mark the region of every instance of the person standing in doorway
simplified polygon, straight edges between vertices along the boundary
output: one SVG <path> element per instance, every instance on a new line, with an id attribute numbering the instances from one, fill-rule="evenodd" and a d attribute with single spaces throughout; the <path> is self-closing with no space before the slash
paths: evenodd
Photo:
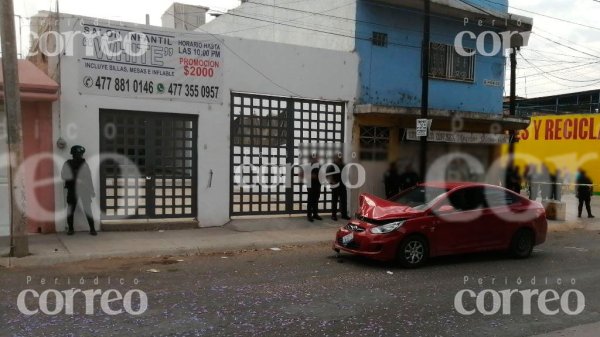
<path id="1" fill-rule="evenodd" d="M 400 178 L 395 162 L 390 163 L 389 169 L 385 172 L 384 177 L 384 182 L 386 198 L 389 198 L 399 193 L 400 189 Z"/>
<path id="2" fill-rule="evenodd" d="M 522 193 L 521 192 L 522 186 L 522 178 L 520 174 L 520 167 L 518 166 L 512 166 L 514 167 L 510 168 L 509 175 L 509 182 L 507 182 L 508 188 L 509 189 L 518 194 Z"/>
<path id="3" fill-rule="evenodd" d="M 540 189 L 541 189 L 542 200 L 544 201 L 549 199 L 551 195 L 550 170 L 549 172 L 549 170 L 548 165 L 544 164 L 542 166 L 540 180 L 541 185 Z"/>
<path id="4" fill-rule="evenodd" d="M 588 215 L 588 218 L 594 218 L 591 211 L 591 197 L 593 189 L 592 188 L 593 184 L 592 180 L 588 177 L 586 173 L 583 169 L 579 169 L 579 175 L 576 181 L 577 186 L 576 187 L 577 193 L 577 197 L 579 201 L 578 210 L 578 217 L 581 218 L 584 204 L 585 204 Z"/>
<path id="5" fill-rule="evenodd" d="M 308 197 L 307 202 L 307 218 L 309 222 L 313 222 L 315 220 L 323 220 L 319 215 L 318 203 L 320 198 L 321 189 L 322 187 L 319 177 L 319 173 L 321 168 L 320 163 L 320 157 L 316 154 L 312 154 L 310 162 L 307 168 L 303 172 L 309 173 L 307 178 L 305 175 L 305 183 L 307 186 Z"/>
<path id="6" fill-rule="evenodd" d="M 539 178 L 537 165 L 531 164 L 526 176 L 527 181 L 529 190 L 529 199 L 534 201 L 536 200 L 539 193 L 539 186 L 537 181 Z"/>
<path id="7" fill-rule="evenodd" d="M 551 194 L 550 199 L 556 201 L 561 201 L 562 196 L 561 191 L 562 193 L 562 175 L 560 170 L 556 168 L 556 172 L 550 176 L 551 186 Z"/>
<path id="8" fill-rule="evenodd" d="M 345 164 L 341 153 L 338 153 L 335 158 L 333 163 L 328 166 L 327 171 L 329 178 L 329 183 L 331 184 L 332 194 L 332 220 L 337 221 L 338 203 L 342 219 L 349 220 L 347 205 L 347 188 L 342 179 L 342 174 Z"/>
<path id="9" fill-rule="evenodd" d="M 91 208 L 92 200 L 95 196 L 91 173 L 90 169 L 83 157 L 85 150 L 84 146 L 76 145 L 71 148 L 70 154 L 74 157 L 68 160 L 63 166 L 61 172 L 61 176 L 65 183 L 64 187 L 67 191 L 67 215 L 68 235 L 74 235 L 74 215 L 78 205 L 79 204 L 87 220 L 90 230 L 91 235 L 96 236 L 97 234 L 95 227 L 93 215 Z"/>
<path id="10" fill-rule="evenodd" d="M 411 188 L 415 186 L 419 183 L 419 176 L 413 168 L 411 164 L 410 164 L 406 166 L 404 173 L 399 176 L 399 190 L 402 191 Z"/>

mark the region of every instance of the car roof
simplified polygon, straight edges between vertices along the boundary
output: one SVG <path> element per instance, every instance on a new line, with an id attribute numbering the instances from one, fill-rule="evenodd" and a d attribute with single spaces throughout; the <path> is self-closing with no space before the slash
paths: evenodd
<path id="1" fill-rule="evenodd" d="M 427 182 L 419 185 L 420 186 L 445 189 L 449 191 L 459 188 L 466 187 L 488 187 L 501 188 L 498 186 L 481 183 L 467 182 Z"/>

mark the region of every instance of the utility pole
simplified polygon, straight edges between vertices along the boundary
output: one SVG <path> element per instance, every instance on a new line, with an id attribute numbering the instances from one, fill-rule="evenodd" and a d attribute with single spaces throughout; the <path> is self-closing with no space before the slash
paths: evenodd
<path id="1" fill-rule="evenodd" d="M 516 47 L 512 47 L 510 55 L 511 76 L 510 83 L 510 100 L 509 115 L 512 117 L 516 116 L 516 81 L 517 59 L 516 55 L 518 48 Z M 507 167 L 511 169 L 514 165 L 515 139 L 516 133 L 514 129 L 509 132 L 510 136 L 508 165 Z"/>
<path id="2" fill-rule="evenodd" d="M 430 52 L 430 0 L 425 0 L 423 36 L 422 55 L 422 76 L 421 119 L 428 119 L 429 97 L 429 74 Z M 420 177 L 423 182 L 425 180 L 427 169 L 427 157 L 428 147 L 427 136 L 420 138 Z"/>
<path id="3" fill-rule="evenodd" d="M 10 169 L 10 177 L 9 181 L 11 206 L 11 216 L 10 257 L 24 257 L 29 254 L 28 241 L 26 234 L 26 216 L 24 211 L 26 203 L 24 181 L 17 179 L 17 172 L 24 159 L 22 140 L 22 123 L 17 54 L 13 1 L 9 0 L 2 0 L 0 4 L 0 13 L 1 45 L 2 55 L 4 100 L 6 115 Z"/>

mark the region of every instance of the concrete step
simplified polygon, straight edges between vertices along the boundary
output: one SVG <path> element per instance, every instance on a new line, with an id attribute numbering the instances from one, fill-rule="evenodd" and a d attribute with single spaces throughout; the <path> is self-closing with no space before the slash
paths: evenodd
<path id="1" fill-rule="evenodd" d="M 121 232 L 128 231 L 126 232 L 145 231 L 172 230 L 180 230 L 195 229 L 199 228 L 199 222 L 195 220 L 184 220 L 162 221 L 155 221 L 152 220 L 148 221 L 132 221 L 114 222 L 112 221 L 107 223 L 103 222 L 100 229 L 104 232 Z"/>

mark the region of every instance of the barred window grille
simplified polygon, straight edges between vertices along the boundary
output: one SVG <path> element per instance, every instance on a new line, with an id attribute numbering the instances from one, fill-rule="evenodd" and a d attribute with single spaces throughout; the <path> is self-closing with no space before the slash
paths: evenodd
<path id="1" fill-rule="evenodd" d="M 390 140 L 390 128 L 371 126 L 361 126 L 360 131 L 360 159 L 367 161 L 386 161 L 388 158 L 388 151 Z"/>
<path id="2" fill-rule="evenodd" d="M 466 82 L 470 83 L 474 82 L 475 66 L 475 55 L 469 56 L 463 56 L 459 54 L 454 46 L 431 42 L 430 46 L 429 78 L 450 80 Z M 464 48 L 467 53 L 473 53 L 474 49 Z"/>
<path id="3" fill-rule="evenodd" d="M 388 35 L 387 33 L 377 32 L 373 32 L 372 39 L 372 44 L 379 47 L 387 47 L 388 45 Z"/>

